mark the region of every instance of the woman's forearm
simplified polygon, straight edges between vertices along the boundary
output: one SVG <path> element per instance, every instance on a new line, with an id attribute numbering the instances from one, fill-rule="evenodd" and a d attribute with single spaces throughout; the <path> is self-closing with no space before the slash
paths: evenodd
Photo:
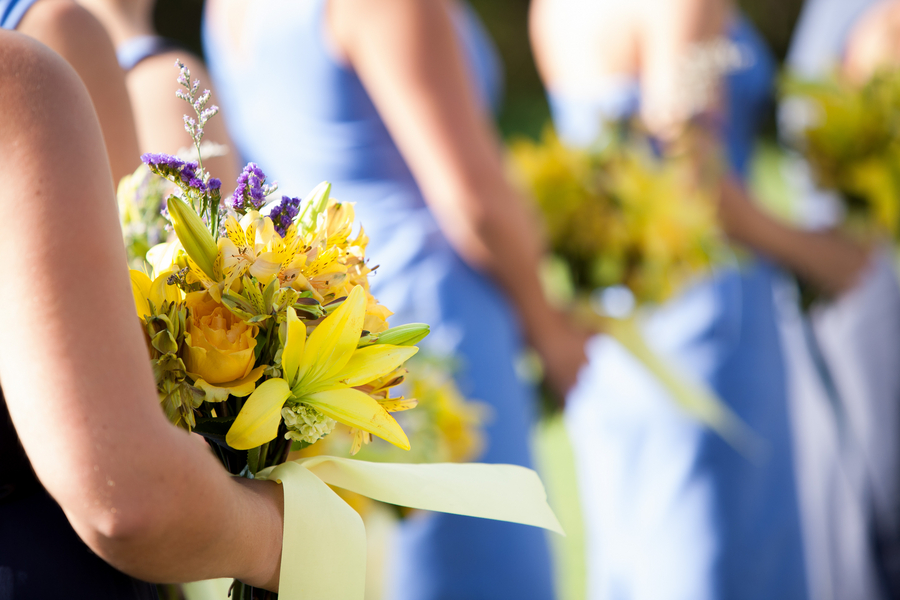
<path id="1" fill-rule="evenodd" d="M 724 228 L 732 239 L 749 247 L 772 259 L 802 277 L 828 294 L 839 294 L 851 288 L 858 280 L 868 261 L 868 250 L 862 245 L 835 231 L 811 231 L 799 229 L 783 223 L 763 211 L 747 198 L 746 193 L 738 184 L 731 182 L 725 186 L 722 216 Z"/>

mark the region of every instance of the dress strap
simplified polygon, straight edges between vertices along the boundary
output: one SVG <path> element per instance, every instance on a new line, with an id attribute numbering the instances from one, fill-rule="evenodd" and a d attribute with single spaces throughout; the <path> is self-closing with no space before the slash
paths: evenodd
<path id="1" fill-rule="evenodd" d="M 0 0 L 0 29 L 15 30 L 19 23 L 27 11 L 37 0 Z"/>
<path id="2" fill-rule="evenodd" d="M 130 71 L 143 60 L 180 48 L 177 43 L 169 39 L 160 36 L 146 35 L 132 38 L 121 44 L 116 49 L 116 53 L 118 61 L 123 70 Z"/>

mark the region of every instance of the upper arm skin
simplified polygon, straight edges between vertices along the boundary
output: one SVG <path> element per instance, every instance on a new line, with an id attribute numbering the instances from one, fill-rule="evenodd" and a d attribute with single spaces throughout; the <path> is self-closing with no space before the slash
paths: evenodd
<path id="1" fill-rule="evenodd" d="M 0 157 L 0 178 L 5 182 L 0 201 L 0 253 L 0 329 L 0 378 L 12 420 L 30 461 L 42 484 L 62 507 L 75 530 L 96 553 L 119 569 L 147 580 L 178 581 L 229 575 L 269 580 L 251 560 L 236 548 L 261 553 L 274 563 L 272 543 L 281 544 L 277 499 L 268 503 L 244 484 L 232 481 L 209 453 L 198 448 L 189 435 L 168 424 L 159 406 L 144 338 L 135 315 L 110 175 L 100 129 L 83 83 L 65 62 L 40 44 L 16 33 L 0 32 Z"/>
<path id="2" fill-rule="evenodd" d="M 179 88 L 176 82 L 178 71 L 174 66 L 176 59 L 180 59 L 189 69 L 193 80 L 200 80 L 200 91 L 212 88 L 209 75 L 199 58 L 182 51 L 172 51 L 143 60 L 127 74 L 126 79 L 128 90 L 135 113 L 135 120 L 142 152 L 164 152 L 173 154 L 182 148 L 192 146 L 192 141 L 183 124 L 183 115 L 188 114 L 194 118 L 193 109 L 184 101 L 175 96 L 175 90 Z M 204 160 L 204 166 L 212 175 L 221 179 L 224 183 L 222 193 L 226 194 L 233 188 L 240 171 L 239 162 L 222 118 L 220 114 L 207 121 L 203 140 L 225 145 L 230 151 L 224 156 Z M 213 88 L 210 104 L 216 104 L 216 96 Z"/>
<path id="3" fill-rule="evenodd" d="M 102 25 L 86 10 L 70 0 L 41 0 L 28 10 L 16 31 L 34 38 L 49 47 L 61 56 L 72 66 L 87 88 L 100 122 L 115 183 L 133 171 L 140 163 L 140 155 L 131 106 L 125 84 L 125 77 L 117 62 L 113 45 Z"/>
<path id="4" fill-rule="evenodd" d="M 450 17 L 447 0 L 330 0 L 329 19 L 336 40 L 363 83 L 449 239 L 465 257 L 476 262 L 484 251 L 479 248 L 475 229 L 499 216 L 507 204 L 516 202 L 505 180 L 499 141 L 489 117 L 478 103 Z"/>
<path id="5" fill-rule="evenodd" d="M 641 3 L 643 28 L 640 41 L 640 58 L 641 86 L 644 99 L 642 106 L 642 116 L 652 130 L 663 133 L 677 126 L 679 120 L 685 117 L 684 106 L 679 105 L 679 99 L 683 98 L 685 58 L 693 46 L 716 39 L 724 34 L 731 9 L 730 3 L 725 0 L 648 0 Z"/>

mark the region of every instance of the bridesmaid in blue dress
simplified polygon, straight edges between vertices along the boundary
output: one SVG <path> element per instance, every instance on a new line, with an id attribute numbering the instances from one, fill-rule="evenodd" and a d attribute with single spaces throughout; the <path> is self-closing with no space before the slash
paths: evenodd
<path id="1" fill-rule="evenodd" d="M 721 212 L 726 232 L 758 253 L 739 267 L 719 269 L 658 309 L 646 321 L 645 334 L 650 344 L 682 372 L 706 383 L 765 443 L 765 453 L 754 460 L 736 450 L 713 432 L 676 409 L 659 384 L 616 342 L 599 336 L 588 346 L 589 365 L 569 397 L 566 418 L 576 457 L 587 534 L 588 596 L 591 600 L 760 599 L 802 600 L 808 596 L 788 418 L 786 381 L 772 288 L 777 271 L 763 254 L 782 261 L 832 290 L 851 281 L 858 258 L 845 256 L 844 242 L 826 236 L 812 237 L 777 224 L 748 204 L 738 180 L 746 177 L 755 134 L 771 93 L 774 62 L 759 35 L 724 2 L 701 0 L 585 3 L 574 0 L 537 0 L 532 6 L 532 34 L 539 66 L 548 86 L 553 118 L 559 135 L 573 145 L 586 146 L 598 140 L 604 123 L 639 116 L 664 140 L 686 115 L 673 101 L 685 85 L 680 61 L 693 44 L 726 37 L 741 56 L 742 67 L 723 78 L 721 96 L 721 137 L 735 180 L 724 185 Z M 812 245 L 833 259 L 834 273 L 804 248 Z"/>
<path id="2" fill-rule="evenodd" d="M 501 89 L 501 67 L 488 35 L 467 5 L 448 0 L 363 2 L 349 0 L 267 1 L 224 0 L 207 3 L 205 34 L 206 55 L 231 135 L 243 159 L 255 162 L 286 191 L 308 190 L 322 180 L 331 180 L 335 197 L 356 203 L 357 217 L 371 240 L 368 252 L 373 264 L 381 265 L 372 281 L 375 295 L 395 313 L 391 323 L 421 321 L 431 324 L 430 349 L 459 359 L 458 385 L 467 396 L 491 404 L 486 450 L 478 461 L 531 466 L 528 435 L 534 421 L 534 390 L 517 376 L 514 364 L 523 349 L 523 335 L 543 357 L 550 378 L 562 392 L 569 387 L 582 360 L 585 336 L 568 326 L 542 295 L 537 277 L 540 239 L 522 200 L 504 179 L 499 140 L 491 128 L 488 109 L 497 105 Z M 548 599 L 554 596 L 545 534 L 535 529 L 446 515 L 417 514 L 401 523 L 387 596 L 394 600 L 481 599 Z"/>

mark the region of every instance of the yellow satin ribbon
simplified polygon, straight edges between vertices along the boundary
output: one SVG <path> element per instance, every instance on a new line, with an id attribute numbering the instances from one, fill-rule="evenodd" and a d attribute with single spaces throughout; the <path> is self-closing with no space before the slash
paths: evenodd
<path id="1" fill-rule="evenodd" d="M 365 530 L 360 516 L 325 484 L 333 485 L 384 502 L 407 507 L 511 522 L 540 527 L 565 535 L 547 501 L 543 485 L 535 472 L 519 466 L 478 464 L 407 464 L 377 463 L 327 456 L 318 456 L 296 460 L 261 471 L 256 478 L 279 481 L 284 487 L 285 508 L 283 545 L 279 599 L 284 600 L 363 600 L 366 566 Z M 224 600 L 230 580 L 214 580 L 187 584 L 184 589 L 187 600 Z"/>

